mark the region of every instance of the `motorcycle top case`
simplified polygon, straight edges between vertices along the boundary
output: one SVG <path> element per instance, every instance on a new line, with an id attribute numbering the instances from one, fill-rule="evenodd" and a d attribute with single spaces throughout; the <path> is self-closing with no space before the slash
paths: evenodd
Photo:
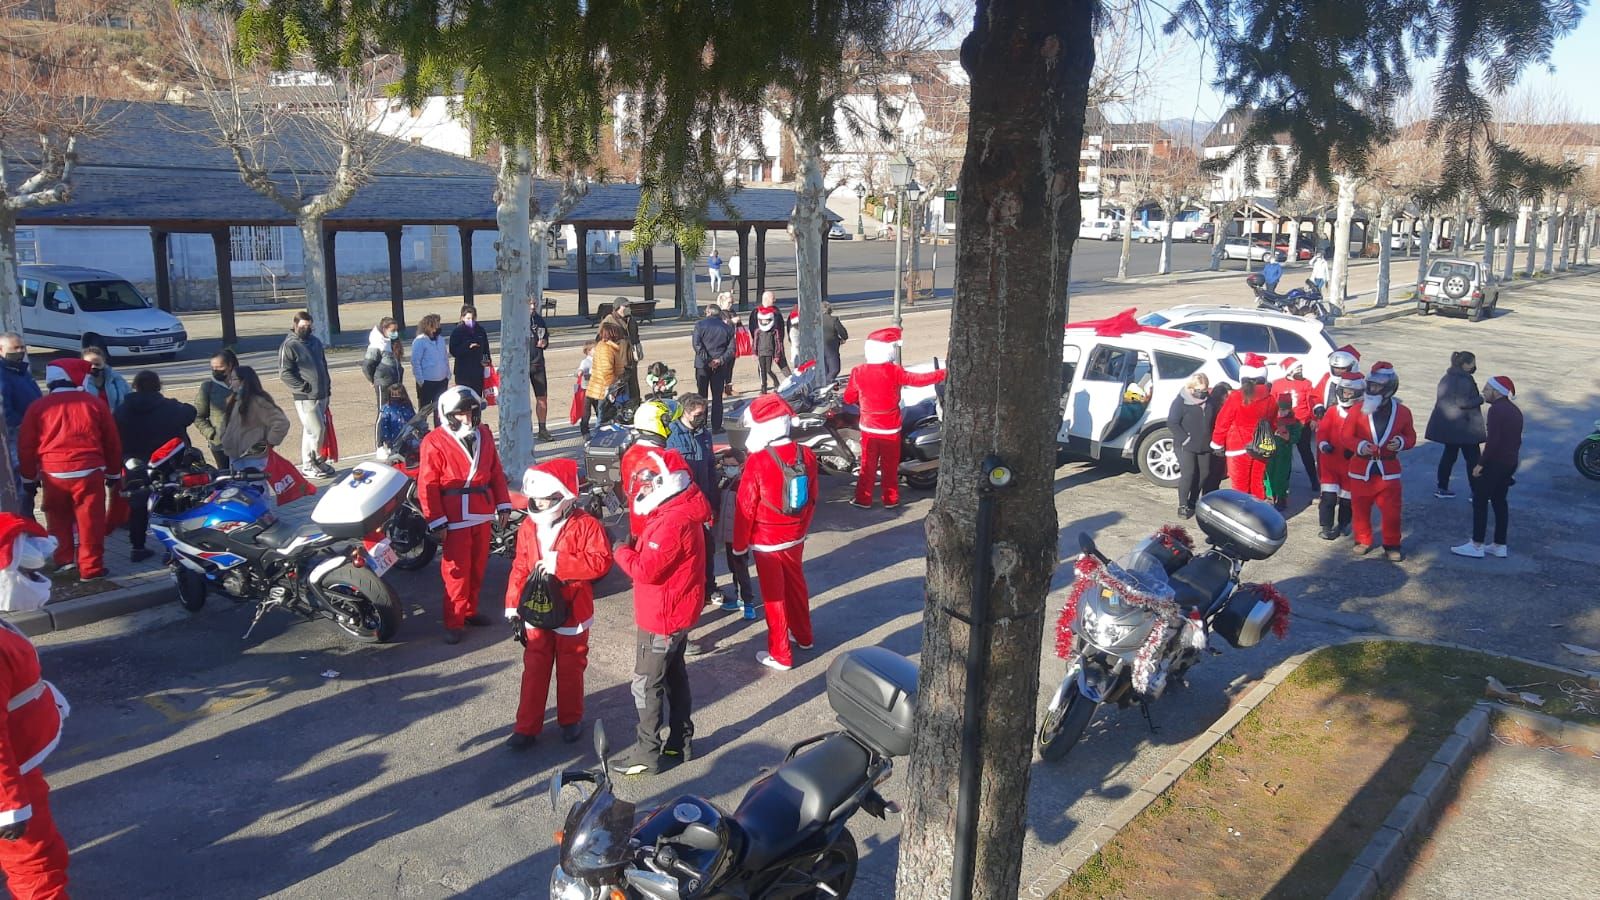
<path id="1" fill-rule="evenodd" d="M 1196 517 L 1203 531 L 1213 546 L 1228 555 L 1243 560 L 1262 560 L 1271 556 L 1284 545 L 1287 537 L 1287 525 L 1282 515 L 1268 503 L 1238 491 L 1229 489 L 1215 491 L 1203 496 L 1196 507 Z"/>
<path id="2" fill-rule="evenodd" d="M 312 511 L 312 521 L 330 536 L 337 538 L 358 538 L 370 533 L 388 520 L 403 501 L 410 479 L 396 468 L 377 462 L 365 461 L 358 464 L 327 489 Z"/>
<path id="3" fill-rule="evenodd" d="M 635 441 L 635 435 L 631 428 L 607 425 L 595 429 L 584 447 L 584 467 L 587 479 L 592 484 L 608 485 L 617 483 L 621 477 L 621 462 L 624 452 Z"/>
<path id="4" fill-rule="evenodd" d="M 835 658 L 826 675 L 827 695 L 839 721 L 856 737 L 872 748 L 890 757 L 909 755 L 911 747 L 918 674 L 916 665 L 904 657 L 880 647 L 863 647 L 841 654 Z"/>

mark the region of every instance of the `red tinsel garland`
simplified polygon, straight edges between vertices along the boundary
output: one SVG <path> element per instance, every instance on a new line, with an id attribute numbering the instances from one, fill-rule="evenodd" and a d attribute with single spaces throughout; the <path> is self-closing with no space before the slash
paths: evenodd
<path id="1" fill-rule="evenodd" d="M 1287 636 L 1291 611 L 1291 604 L 1289 598 L 1275 587 L 1273 583 L 1264 583 L 1257 585 L 1263 597 L 1273 603 L 1274 613 L 1270 628 L 1276 638 L 1282 639 Z"/>
<path id="2" fill-rule="evenodd" d="M 1161 527 L 1155 536 L 1157 540 L 1172 550 L 1177 551 L 1181 548 L 1185 552 L 1192 554 L 1194 546 L 1192 538 L 1182 526 L 1169 524 Z"/>
<path id="3" fill-rule="evenodd" d="M 1082 554 L 1074 564 L 1075 577 L 1057 623 L 1056 651 L 1059 658 L 1066 659 L 1071 652 L 1073 631 L 1072 630 L 1081 597 L 1090 585 L 1094 583 L 1094 573 L 1098 570 L 1103 571 L 1104 567 L 1093 557 Z"/>

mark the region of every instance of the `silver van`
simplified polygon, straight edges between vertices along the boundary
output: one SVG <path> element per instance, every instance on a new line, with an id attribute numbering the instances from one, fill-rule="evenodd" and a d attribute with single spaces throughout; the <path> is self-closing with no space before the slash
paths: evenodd
<path id="1" fill-rule="evenodd" d="M 90 345 L 103 346 L 114 359 L 160 356 L 164 358 L 183 350 L 188 338 L 181 320 L 158 308 L 123 277 L 101 270 L 59 265 L 20 265 L 18 277 L 24 339 L 29 345 L 73 352 Z"/>

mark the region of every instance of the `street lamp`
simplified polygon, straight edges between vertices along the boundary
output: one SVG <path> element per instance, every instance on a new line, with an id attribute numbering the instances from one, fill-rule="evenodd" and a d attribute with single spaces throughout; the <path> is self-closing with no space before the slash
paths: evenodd
<path id="1" fill-rule="evenodd" d="M 866 187 L 864 181 L 858 181 L 855 189 L 855 193 L 858 199 L 858 211 L 857 238 L 864 238 L 863 212 L 862 208 L 864 204 L 864 198 L 866 194 Z"/>
<path id="2" fill-rule="evenodd" d="M 915 167 L 913 162 L 907 155 L 903 161 L 892 163 L 888 166 L 891 182 L 896 192 L 895 243 L 895 279 L 893 299 L 893 325 L 898 328 L 902 323 L 901 311 L 903 298 L 902 273 L 902 243 L 904 228 L 903 202 L 907 185 L 915 185 L 913 178 Z"/>

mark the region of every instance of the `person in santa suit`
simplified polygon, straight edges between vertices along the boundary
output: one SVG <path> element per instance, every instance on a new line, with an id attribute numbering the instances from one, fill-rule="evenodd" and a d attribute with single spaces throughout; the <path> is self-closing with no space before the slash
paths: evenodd
<path id="1" fill-rule="evenodd" d="M 521 482 L 529 513 L 520 525 L 514 560 L 507 584 L 505 617 L 521 630 L 524 647 L 520 697 L 513 731 L 505 744 L 514 751 L 532 747 L 542 727 L 553 668 L 557 686 L 557 720 L 564 742 L 573 743 L 581 736 L 584 705 L 584 680 L 594 608 L 592 584 L 609 570 L 612 556 L 608 537 L 601 521 L 575 506 L 578 487 L 577 463 L 569 459 L 556 459 L 527 469 Z M 523 623 L 518 607 L 529 579 L 543 579 L 545 589 L 556 592 L 568 611 L 564 624 L 551 630 Z"/>
<path id="2" fill-rule="evenodd" d="M 817 462 L 812 449 L 795 444 L 788 436 L 793 409 L 778 395 L 764 395 L 751 403 L 748 412 L 747 459 L 736 498 L 732 538 L 735 556 L 753 555 L 768 628 L 768 649 L 757 653 L 758 663 L 785 672 L 793 667 L 790 640 L 806 651 L 814 645 L 809 606 L 809 591 L 803 571 L 804 544 L 816 505 L 819 484 Z"/>
<path id="3" fill-rule="evenodd" d="M 761 297 L 759 306 L 750 313 L 748 325 L 757 361 L 761 380 L 760 393 L 768 393 L 769 378 L 773 389 L 782 383 L 773 369 L 774 362 L 787 378 L 791 371 L 785 355 L 786 341 L 786 319 L 778 309 L 774 292 L 766 290 Z"/>
<path id="4" fill-rule="evenodd" d="M 74 525 L 77 530 L 76 562 L 81 581 L 105 576 L 104 545 L 106 526 L 105 487 L 120 480 L 122 469 L 121 441 L 111 410 L 101 398 L 84 392 L 83 385 L 91 364 L 81 359 L 59 359 L 48 364 L 45 381 L 50 393 L 30 405 L 19 428 L 19 470 L 25 484 L 43 483 L 42 505 L 50 534 L 57 540 L 53 561 L 63 567 L 74 564 Z"/>
<path id="5" fill-rule="evenodd" d="M 1364 555 L 1373 549 L 1371 514 L 1374 505 L 1379 509 L 1382 543 L 1386 558 L 1392 562 L 1402 561 L 1401 538 L 1402 493 L 1400 453 L 1415 447 L 1417 441 L 1411 411 L 1396 398 L 1398 378 L 1393 366 L 1386 362 L 1376 362 L 1366 376 L 1365 393 L 1360 409 L 1345 420 L 1344 443 L 1354 452 L 1348 469 L 1356 553 Z"/>
<path id="6" fill-rule="evenodd" d="M 871 508 L 874 485 L 880 483 L 885 508 L 896 508 L 899 503 L 899 475 L 901 431 L 901 388 L 932 386 L 946 380 L 946 369 L 923 373 L 908 372 L 899 362 L 902 334 L 900 327 L 878 329 L 867 336 L 863 350 L 866 362 L 853 368 L 842 398 L 846 404 L 859 404 L 862 439 L 862 458 L 855 494 L 850 503 L 860 508 Z"/>
<path id="7" fill-rule="evenodd" d="M 1303 364 L 1295 357 L 1289 356 L 1280 361 L 1279 366 L 1284 376 L 1272 384 L 1273 397 L 1290 396 L 1295 421 L 1299 424 L 1295 446 L 1310 483 L 1312 492 L 1316 493 L 1320 484 L 1314 447 L 1315 418 L 1313 408 L 1316 395 L 1314 385 L 1305 377 Z M 1284 486 L 1286 491 L 1290 473 L 1286 468 L 1284 476 Z"/>
<path id="8" fill-rule="evenodd" d="M 1218 413 L 1212 434 L 1211 447 L 1223 452 L 1226 461 L 1228 478 L 1232 488 L 1264 500 L 1266 461 L 1249 452 L 1260 423 L 1273 417 L 1276 407 L 1267 385 L 1267 363 L 1261 355 L 1252 353 L 1243 356 L 1241 370 L 1241 387 L 1229 394 Z"/>
<path id="9" fill-rule="evenodd" d="M 611 762 L 614 769 L 623 774 L 646 774 L 658 771 L 663 756 L 687 762 L 692 756 L 692 699 L 685 661 L 688 634 L 698 621 L 705 602 L 706 525 L 712 521 L 712 510 L 701 492 L 694 489 L 690 469 L 678 453 L 661 448 L 635 469 L 627 491 L 631 509 L 644 518 L 641 530 L 613 551 L 617 564 L 634 582 L 634 610 L 636 626 L 635 667 L 632 692 L 640 718 L 635 743 Z M 665 716 L 669 735 L 664 743 L 659 732 Z"/>
<path id="10" fill-rule="evenodd" d="M 55 686 L 44 680 L 36 648 L 15 626 L 0 618 L 0 694 L 8 702 L 0 703 L 0 871 L 4 872 L 10 895 L 21 900 L 43 900 L 67 897 L 68 846 L 57 829 L 49 805 L 49 787 L 40 766 L 59 743 L 70 706 Z M 37 573 L 57 548 L 56 541 L 32 520 L 7 513 L 0 514 L 0 611 L 23 612 L 39 609 L 49 600 L 51 581 Z"/>
<path id="11" fill-rule="evenodd" d="M 652 455 L 663 452 L 670 434 L 672 410 L 661 400 L 649 400 L 639 405 L 629 426 L 633 433 L 633 441 L 623 453 L 619 466 L 620 486 L 625 490 L 637 468 L 642 464 L 648 464 Z M 632 511 L 630 504 L 629 523 L 629 534 L 638 535 L 643 524 L 643 515 Z M 671 454 L 678 455 L 676 450 L 669 450 Z"/>
<path id="12" fill-rule="evenodd" d="M 1352 515 L 1349 469 L 1355 451 L 1345 443 L 1345 425 L 1347 418 L 1357 413 L 1357 406 L 1365 395 L 1366 381 L 1360 373 L 1351 371 L 1338 382 L 1334 394 L 1334 405 L 1324 412 L 1317 424 L 1316 436 L 1320 493 L 1318 506 L 1320 535 L 1324 540 L 1335 540 L 1343 533 L 1350 533 Z"/>
<path id="13" fill-rule="evenodd" d="M 1333 409 L 1336 405 L 1338 382 L 1342 379 L 1358 374 L 1360 353 L 1352 346 L 1346 345 L 1328 355 L 1328 362 L 1330 371 L 1322 377 L 1312 391 L 1312 415 L 1314 420 L 1320 420 L 1326 411 Z"/>
<path id="14" fill-rule="evenodd" d="M 456 386 L 443 391 L 436 404 L 441 426 L 426 433 L 419 450 L 418 492 L 424 518 L 442 542 L 441 575 L 445 588 L 444 611 L 447 644 L 460 643 L 465 625 L 484 626 L 492 621 L 477 611 L 483 572 L 488 559 L 492 520 L 498 517 L 503 527 L 513 505 L 491 431 L 481 424 L 482 399 L 470 387 Z"/>

